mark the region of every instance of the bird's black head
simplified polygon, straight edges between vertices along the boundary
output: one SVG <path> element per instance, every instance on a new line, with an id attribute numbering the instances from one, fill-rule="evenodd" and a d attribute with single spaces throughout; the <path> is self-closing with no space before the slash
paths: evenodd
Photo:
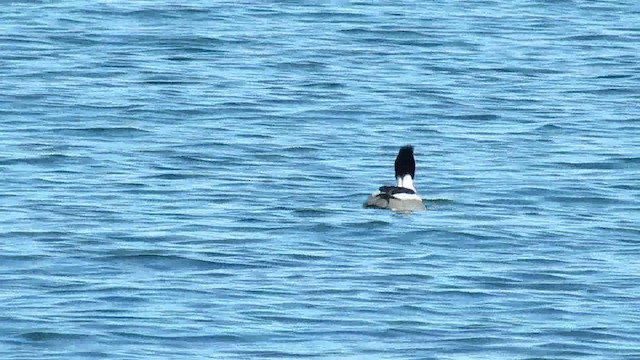
<path id="1" fill-rule="evenodd" d="M 395 161 L 395 174 L 396 178 L 401 177 L 401 178 L 408 174 L 414 179 L 415 177 L 415 162 L 413 154 L 413 146 L 408 145 L 404 146 L 400 149 Z"/>

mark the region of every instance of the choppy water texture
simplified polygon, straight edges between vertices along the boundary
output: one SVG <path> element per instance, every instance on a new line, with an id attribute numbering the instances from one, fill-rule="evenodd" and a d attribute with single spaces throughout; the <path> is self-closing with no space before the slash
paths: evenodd
<path id="1" fill-rule="evenodd" d="M 639 359 L 640 355 L 640 4 L 636 1 L 476 1 L 416 2 L 397 1 L 320 1 L 180 2 L 168 1 L 16 1 L 3 3 L 0 19 L 0 355 L 4 359 L 332 358 L 337 359 Z M 361 208 L 364 199 L 380 185 L 393 183 L 393 162 L 399 146 L 410 143 L 416 147 L 418 189 L 427 199 L 428 212 L 408 216 Z"/>

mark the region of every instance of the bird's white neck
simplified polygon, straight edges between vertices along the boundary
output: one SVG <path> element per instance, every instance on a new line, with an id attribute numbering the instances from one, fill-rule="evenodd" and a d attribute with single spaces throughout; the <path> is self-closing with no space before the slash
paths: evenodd
<path id="1" fill-rule="evenodd" d="M 405 175 L 401 177 L 399 175 L 397 178 L 397 186 L 407 188 L 416 191 L 414 184 L 413 178 L 408 174 Z"/>

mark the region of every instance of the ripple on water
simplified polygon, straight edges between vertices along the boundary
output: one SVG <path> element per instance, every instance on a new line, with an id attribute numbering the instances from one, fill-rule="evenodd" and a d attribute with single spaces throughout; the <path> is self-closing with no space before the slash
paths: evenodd
<path id="1" fill-rule="evenodd" d="M 3 77 L 0 87 L 0 307 L 0 357 L 25 359 L 144 358 L 479 358 L 574 359 L 579 357 L 639 359 L 635 330 L 640 322 L 637 292 L 640 193 L 637 174 L 640 131 L 637 114 L 638 13 L 629 2 L 444 2 L 437 5 L 405 2 L 333 2 L 250 4 L 215 3 L 182 5 L 154 2 L 16 2 L 0 14 L 0 55 Z M 429 211 L 406 215 L 361 208 L 363 200 L 380 185 L 395 183 L 393 166 L 399 145 L 414 144 L 417 162 L 416 184 Z"/>

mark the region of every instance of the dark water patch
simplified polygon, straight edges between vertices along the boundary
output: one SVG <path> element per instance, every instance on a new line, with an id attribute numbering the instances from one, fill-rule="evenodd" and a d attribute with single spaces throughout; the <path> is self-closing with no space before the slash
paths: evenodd
<path id="1" fill-rule="evenodd" d="M 600 231 L 605 234 L 609 234 L 611 235 L 615 234 L 619 236 L 624 235 L 630 236 L 619 241 L 630 243 L 640 243 L 640 227 L 635 228 L 630 226 L 598 226 L 594 228 Z M 640 211 L 640 208 L 636 208 L 631 210 L 631 212 L 636 213 Z"/>
<path id="2" fill-rule="evenodd" d="M 193 155 L 172 155 L 172 158 L 182 163 L 204 165 L 208 166 L 212 165 L 219 164 L 219 159 L 209 158 L 205 155 L 201 156 Z"/>
<path id="3" fill-rule="evenodd" d="M 59 239 L 64 238 L 70 234 L 68 232 L 60 231 L 34 230 L 14 230 L 12 231 L 4 232 L 0 232 L 1 236 L 6 236 L 6 238 L 17 239 L 37 239 L 48 240 Z"/>
<path id="4" fill-rule="evenodd" d="M 303 60 L 292 62 L 288 62 L 276 63 L 276 67 L 283 70 L 300 70 L 314 72 L 324 70 L 327 68 L 326 64 L 321 62 L 315 61 Z"/>
<path id="5" fill-rule="evenodd" d="M 575 35 L 564 37 L 558 40 L 584 42 L 599 41 L 603 41 L 608 43 L 613 42 L 619 41 L 623 41 L 627 39 L 627 37 L 623 36 L 603 34 L 583 34 L 579 35 Z"/>
<path id="6" fill-rule="evenodd" d="M 340 120 L 351 120 L 355 117 L 376 116 L 376 110 L 372 108 L 358 107 L 356 108 L 342 108 L 310 110 L 306 110 L 303 112 L 304 118 L 314 118 Z"/>
<path id="7" fill-rule="evenodd" d="M 619 79 L 632 78 L 636 75 L 630 74 L 604 74 L 606 75 L 602 75 L 594 76 L 594 78 L 599 79 Z"/>
<path id="8" fill-rule="evenodd" d="M 246 290 L 247 294 L 262 296 L 289 296 L 294 294 L 289 290 L 270 287 L 254 287 Z"/>
<path id="9" fill-rule="evenodd" d="M 385 275 L 373 276 L 370 281 L 381 284 L 401 284 L 414 283 L 421 284 L 435 280 L 435 276 L 419 273 L 390 273 L 392 274 Z"/>
<path id="10" fill-rule="evenodd" d="M 408 320 L 391 320 L 385 321 L 385 324 L 395 329 L 410 328 L 423 328 L 427 327 L 431 324 L 430 323 L 426 321 L 414 320 L 410 320 L 406 319 Z M 437 331 L 433 331 L 433 336 L 434 334 L 435 336 Z"/>
<path id="11" fill-rule="evenodd" d="M 270 350 L 242 350 L 238 352 L 241 355 L 247 356 L 248 358 L 261 359 L 271 359 L 294 358 L 312 358 L 323 357 L 326 355 L 320 354 L 315 354 L 312 352 L 288 351 Z"/>
<path id="12" fill-rule="evenodd" d="M 558 162 L 558 165 L 571 168 L 578 169 L 605 170 L 610 170 L 632 168 L 640 165 L 640 157 L 611 157 L 604 161 L 594 162 Z"/>
<path id="13" fill-rule="evenodd" d="M 6 34 L 0 35 L 0 40 L 2 43 L 7 45 L 15 43 L 20 44 L 31 44 L 48 45 L 53 43 L 44 38 L 36 37 L 14 33 L 11 34 Z"/>
<path id="14" fill-rule="evenodd" d="M 86 128 L 58 128 L 52 131 L 69 136 L 79 136 L 100 137 L 109 139 L 114 138 L 136 136 L 144 135 L 150 133 L 150 131 L 134 127 L 90 127 Z"/>
<path id="15" fill-rule="evenodd" d="M 157 335 L 135 332 L 128 332 L 116 331 L 111 333 L 114 336 L 129 339 L 129 340 L 160 341 L 166 343 L 176 344 L 193 343 L 211 343 L 212 341 L 217 342 L 237 342 L 242 340 L 240 336 L 231 334 L 218 334 L 194 336 L 185 336 Z"/>
<path id="16" fill-rule="evenodd" d="M 488 346 L 500 344 L 504 344 L 504 340 L 502 338 L 490 336 L 459 336 L 443 340 L 446 342 L 451 342 L 462 345 L 480 346 Z"/>
<path id="17" fill-rule="evenodd" d="M 186 16 L 197 15 L 206 15 L 210 13 L 210 9 L 206 8 L 184 5 L 179 5 L 175 6 L 170 6 L 159 8 L 140 9 L 124 12 L 123 15 L 130 16 L 151 21 L 156 21 L 159 19 L 179 19 Z"/>
<path id="18" fill-rule="evenodd" d="M 300 85 L 304 88 L 308 88 L 324 90 L 330 90 L 345 89 L 347 88 L 345 84 L 340 82 L 324 81 L 310 81 L 302 84 Z"/>
<path id="19" fill-rule="evenodd" d="M 0 160 L 0 165 L 22 165 L 45 166 L 55 166 L 67 164 L 81 164 L 89 162 L 93 162 L 93 158 L 84 156 L 75 156 L 60 154 L 49 154 L 40 156 L 8 159 L 4 160 Z"/>
<path id="20" fill-rule="evenodd" d="M 149 85 L 187 85 L 192 84 L 192 81 L 188 81 L 176 80 L 176 79 L 169 76 L 165 77 L 166 76 L 151 76 L 146 79 L 142 80 L 141 83 Z"/>
<path id="21" fill-rule="evenodd" d="M 473 299 L 486 298 L 490 298 L 498 295 L 486 291 L 474 290 L 466 290 L 468 291 L 460 290 L 435 290 L 430 292 L 430 296 L 433 296 L 437 298 L 443 297 L 453 299 L 460 298 Z"/>
<path id="22" fill-rule="evenodd" d="M 212 260 L 197 259 L 174 255 L 144 254 L 137 254 L 133 255 L 111 255 L 99 257 L 103 263 L 115 263 L 140 266 L 160 270 L 233 270 L 252 269 L 257 267 L 247 262 L 222 261 Z"/>
<path id="23" fill-rule="evenodd" d="M 197 173 L 166 173 L 150 175 L 143 177 L 144 179 L 157 180 L 183 180 L 208 177 L 208 174 Z"/>
<path id="24" fill-rule="evenodd" d="M 616 157 L 614 158 L 610 158 L 609 161 L 613 161 L 618 163 L 619 168 L 636 168 L 640 166 L 640 157 Z"/>
<path id="25" fill-rule="evenodd" d="M 295 253 L 291 254 L 287 254 L 287 257 L 291 258 L 292 260 L 301 261 L 314 261 L 325 260 L 330 258 L 330 256 L 325 254 L 311 253 Z"/>
<path id="26" fill-rule="evenodd" d="M 521 285 L 520 288 L 531 290 L 541 291 L 546 292 L 569 293 L 578 293 L 587 291 L 590 288 L 583 285 L 585 284 L 566 282 L 560 283 L 538 282 L 533 283 L 526 283 Z"/>
<path id="27" fill-rule="evenodd" d="M 522 258 L 518 258 L 510 261 L 513 261 L 511 262 L 526 264 L 534 266 L 548 265 L 551 266 L 551 265 L 566 266 L 568 263 L 568 261 L 562 260 L 546 257 L 526 257 Z"/>
<path id="28" fill-rule="evenodd" d="M 574 205 L 578 204 L 595 205 L 605 205 L 628 204 L 632 204 L 632 202 L 625 200 L 620 199 L 601 196 L 546 196 L 543 198 L 547 201 L 562 204 L 569 204 Z"/>
<path id="29" fill-rule="evenodd" d="M 261 140 L 265 140 L 274 138 L 274 136 L 269 134 L 246 133 L 245 133 L 241 133 L 237 135 L 239 138 L 248 139 Z"/>
<path id="30" fill-rule="evenodd" d="M 514 272 L 509 274 L 510 276 L 522 281 L 524 280 L 528 281 L 533 280 L 533 281 L 562 282 L 566 281 L 568 279 L 566 277 L 559 275 L 545 273 L 533 272 Z"/>
<path id="31" fill-rule="evenodd" d="M 418 125 L 413 127 L 412 131 L 419 133 L 423 136 L 433 135 L 434 136 L 444 136 L 442 131 L 432 128 L 426 128 L 422 125 Z"/>
<path id="32" fill-rule="evenodd" d="M 318 146 L 304 145 L 291 145 L 289 146 L 285 146 L 282 150 L 287 153 L 285 154 L 289 154 L 310 155 L 308 154 L 316 153 L 322 150 L 322 148 Z"/>
<path id="33" fill-rule="evenodd" d="M 480 230 L 477 229 L 473 231 L 469 230 L 468 231 L 444 230 L 437 228 L 430 230 L 424 230 L 417 232 L 413 232 L 413 236 L 421 240 L 426 237 L 429 239 L 436 239 L 449 241 L 455 243 L 459 246 L 463 244 L 459 241 L 465 241 L 464 244 L 469 244 L 472 242 L 477 246 L 482 246 L 484 241 L 487 245 L 500 238 L 500 236 L 485 234 Z"/>
<path id="34" fill-rule="evenodd" d="M 587 341 L 597 339 L 597 341 L 616 340 L 622 340 L 626 338 L 626 336 L 621 336 L 610 331 L 604 327 L 591 327 L 593 328 L 577 329 L 565 329 L 553 331 L 553 334 L 561 337 L 565 337 L 583 340 Z"/>
<path id="35" fill-rule="evenodd" d="M 330 8 L 307 10 L 301 12 L 300 15 L 304 16 L 307 21 L 313 22 L 326 23 L 327 21 L 334 24 L 336 23 L 345 22 L 349 23 L 362 21 L 361 23 L 368 19 L 368 15 L 354 10 L 353 8 L 338 8 L 340 7 L 331 9 Z"/>
<path id="36" fill-rule="evenodd" d="M 558 191 L 548 187 L 530 186 L 524 186 L 513 190 L 513 194 L 516 196 L 534 196 L 559 193 Z"/>
<path id="37" fill-rule="evenodd" d="M 305 217 L 309 217 L 328 216 L 336 212 L 332 210 L 325 208 L 296 208 L 292 210 L 294 211 L 294 213 L 300 216 Z M 292 209 L 284 208 L 284 210 L 290 210 Z"/>
<path id="38" fill-rule="evenodd" d="M 26 340 L 36 342 L 46 342 L 63 341 L 63 342 L 71 340 L 89 340 L 92 336 L 87 334 L 71 333 L 65 333 L 50 331 L 32 331 L 23 333 L 20 336 Z"/>
<path id="39" fill-rule="evenodd" d="M 177 62 L 187 62 L 197 60 L 196 58 L 187 56 L 169 56 L 168 55 L 167 60 Z M 190 51 L 194 52 L 198 52 L 203 50 L 201 49 L 193 49 Z"/>
<path id="40" fill-rule="evenodd" d="M 422 40 L 426 37 L 424 33 L 415 30 L 401 29 L 378 29 L 367 27 L 353 27 L 355 28 L 343 29 L 339 30 L 340 33 L 351 35 L 360 35 L 370 36 L 378 39 L 381 41 L 392 39 L 395 40 L 403 39 L 401 40 L 413 40 L 418 41 Z"/>
<path id="41" fill-rule="evenodd" d="M 621 163 L 623 164 L 627 162 L 612 161 L 612 159 L 606 161 L 596 162 L 575 162 L 577 163 L 569 162 L 558 162 L 557 164 L 562 167 L 572 168 L 577 169 L 605 170 L 609 170 L 616 169 L 620 168 Z M 634 162 L 629 162 L 632 164 Z"/>
<path id="42" fill-rule="evenodd" d="M 320 297 L 324 296 L 339 295 L 352 295 L 357 293 L 357 290 L 340 288 L 338 287 L 325 287 L 321 289 L 313 289 L 307 290 L 307 294 L 315 297 L 316 296 Z M 334 281 L 338 281 L 340 279 L 331 278 L 330 280 Z M 348 319 L 342 319 L 346 321 Z"/>
<path id="43" fill-rule="evenodd" d="M 454 120 L 458 120 L 483 121 L 495 121 L 500 120 L 500 116 L 493 114 L 468 114 L 466 115 L 449 115 L 443 116 L 443 117 Z"/>
<path id="44" fill-rule="evenodd" d="M 102 358 L 107 359 L 112 357 L 113 356 L 112 352 L 104 351 L 105 352 L 97 351 L 75 351 L 70 354 L 70 356 L 75 356 L 86 359 L 92 358 L 90 359 L 96 358 L 100 359 Z"/>
<path id="45" fill-rule="evenodd" d="M 640 90 L 635 87 L 628 86 L 630 87 L 612 87 L 593 89 L 588 89 L 577 91 L 577 92 L 585 94 L 602 95 L 635 95 L 640 94 Z M 572 92 L 571 90 L 566 92 Z"/>
<path id="46" fill-rule="evenodd" d="M 522 310 L 530 314 L 535 315 L 546 317 L 559 317 L 563 316 L 568 317 L 578 315 L 583 315 L 585 316 L 590 314 L 584 314 L 576 313 L 575 311 L 571 311 L 550 306 L 537 306 L 533 307 L 528 307 Z"/>
<path id="47" fill-rule="evenodd" d="M 148 298 L 143 296 L 129 295 L 128 296 L 122 295 L 110 295 L 108 296 L 102 296 L 96 297 L 96 300 L 106 302 L 112 304 L 112 303 L 133 304 L 145 303 L 150 302 Z"/>
<path id="48" fill-rule="evenodd" d="M 317 325 L 321 325 L 329 323 L 336 321 L 340 324 L 340 320 L 332 319 L 315 318 L 307 317 L 283 316 L 282 315 L 254 314 L 253 317 L 262 320 L 276 323 L 287 324 L 298 324 Z"/>
<path id="49" fill-rule="evenodd" d="M 483 288 L 492 289 L 507 289 L 512 288 L 520 282 L 519 280 L 509 277 L 487 276 L 480 275 L 474 276 L 461 275 L 457 275 L 452 277 L 466 283 L 477 284 Z"/>
<path id="50" fill-rule="evenodd" d="M 349 224 L 349 226 L 358 229 L 378 229 L 387 227 L 392 225 L 392 223 L 388 221 L 380 220 L 367 220 L 369 221 L 357 222 Z M 381 213 L 383 211 L 386 212 L 389 210 L 380 210 Z M 375 208 L 374 211 L 376 211 Z"/>
<path id="51" fill-rule="evenodd" d="M 233 143 L 226 141 L 220 140 L 222 141 L 199 141 L 195 143 L 174 144 L 171 149 L 179 150 L 186 149 L 190 149 L 194 151 L 199 150 L 205 150 L 207 155 L 212 155 L 207 151 L 212 151 L 212 149 L 222 150 L 218 147 L 227 147 L 233 145 Z M 232 130 L 221 127 L 215 127 L 215 132 L 223 133 L 223 134 L 231 132 Z M 210 157 L 213 159 L 218 159 L 223 155 L 218 153 L 216 157 Z M 154 150 L 158 152 L 168 151 L 166 150 Z M 229 155 L 225 154 L 227 156 Z"/>
<path id="52" fill-rule="evenodd" d="M 545 124 L 537 128 L 536 131 L 545 132 L 556 132 L 568 130 L 564 127 L 556 124 L 547 123 L 549 124 Z"/>
<path id="53" fill-rule="evenodd" d="M 89 34 L 87 34 L 68 32 L 70 33 L 51 35 L 47 36 L 47 38 L 51 43 L 68 45 L 88 47 L 98 45 L 100 44 L 100 41 Z"/>
<path id="54" fill-rule="evenodd" d="M 133 188 L 120 188 L 117 190 L 126 193 L 130 194 L 149 195 L 157 195 L 165 200 L 170 199 L 174 199 L 178 195 L 184 194 L 184 191 L 177 189 L 150 189 L 150 184 L 144 184 L 138 185 Z"/>
<path id="55" fill-rule="evenodd" d="M 517 74 L 522 75 L 528 77 L 535 77 L 538 75 L 553 75 L 562 74 L 566 71 L 549 68 L 523 67 L 506 66 L 504 67 L 494 67 L 483 69 L 477 69 L 476 71 L 481 72 L 491 72 L 511 74 Z"/>

